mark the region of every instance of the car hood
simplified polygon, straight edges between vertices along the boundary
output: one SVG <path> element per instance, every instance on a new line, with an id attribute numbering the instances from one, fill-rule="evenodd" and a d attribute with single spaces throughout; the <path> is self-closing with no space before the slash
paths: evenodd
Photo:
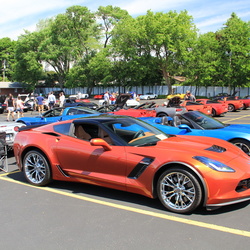
<path id="1" fill-rule="evenodd" d="M 169 151 L 180 151 L 180 154 L 183 154 L 185 151 L 185 155 L 200 156 L 204 156 L 212 159 L 217 160 L 226 164 L 236 158 L 240 156 L 246 158 L 249 162 L 249 157 L 240 149 L 232 144 L 226 141 L 219 139 L 214 138 L 210 138 L 199 136 L 181 136 L 172 136 L 169 138 L 158 142 L 157 145 L 159 150 L 161 149 L 165 151 L 169 148 Z"/>
<path id="2" fill-rule="evenodd" d="M 231 124 L 229 125 L 224 127 L 223 130 L 225 130 L 239 132 L 239 133 L 242 132 L 250 133 L 250 124 Z"/>

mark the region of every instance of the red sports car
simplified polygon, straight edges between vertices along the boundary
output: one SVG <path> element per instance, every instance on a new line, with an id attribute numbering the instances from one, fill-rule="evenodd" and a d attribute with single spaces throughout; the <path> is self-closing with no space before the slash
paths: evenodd
<path id="1" fill-rule="evenodd" d="M 228 97 L 227 100 L 239 100 L 243 102 L 243 108 L 241 109 L 245 109 L 244 110 L 248 108 L 249 106 L 250 108 L 250 99 L 246 98 L 242 98 L 237 96 L 231 96 L 233 97 Z"/>
<path id="2" fill-rule="evenodd" d="M 95 100 L 99 100 L 104 99 L 104 93 L 100 94 L 98 94 L 93 97 Z"/>
<path id="3" fill-rule="evenodd" d="M 187 107 L 185 108 L 189 111 L 199 111 L 203 113 L 208 115 L 212 115 L 212 107 L 211 105 L 203 104 L 197 102 L 187 101 L 181 101 L 183 102 L 179 105 L 185 107 Z"/>
<path id="4" fill-rule="evenodd" d="M 19 168 L 30 183 L 37 186 L 47 185 L 53 180 L 81 182 L 140 194 L 152 198 L 158 198 L 168 210 L 178 213 L 190 213 L 199 206 L 210 208 L 227 205 L 248 200 L 250 199 L 250 176 L 249 157 L 239 148 L 226 141 L 214 138 L 194 136 L 168 135 L 144 122 L 131 117 L 117 116 L 104 116 L 63 121 L 35 128 L 27 128 L 20 131 L 17 135 L 14 142 L 14 154 Z"/>
<path id="5" fill-rule="evenodd" d="M 206 99 L 198 99 L 195 101 L 204 105 L 208 105 L 212 106 L 212 116 L 218 116 L 226 114 L 228 111 L 228 105 L 224 103 L 219 102 L 214 100 Z"/>
<path id="6" fill-rule="evenodd" d="M 231 112 L 239 110 L 242 110 L 243 108 L 243 101 L 241 100 L 231 99 L 228 97 L 224 97 L 222 98 L 218 97 L 213 100 L 215 100 L 220 101 L 218 102 L 224 103 L 228 105 L 228 111 Z"/>

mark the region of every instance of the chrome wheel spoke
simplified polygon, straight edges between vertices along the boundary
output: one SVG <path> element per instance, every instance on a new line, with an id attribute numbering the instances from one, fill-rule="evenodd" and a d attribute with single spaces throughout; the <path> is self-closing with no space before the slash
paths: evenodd
<path id="1" fill-rule="evenodd" d="M 161 195 L 164 202 L 169 206 L 175 209 L 179 210 L 183 210 L 189 207 L 193 204 L 194 201 L 196 196 L 195 189 L 194 185 L 191 179 L 186 175 L 180 172 L 172 172 L 167 175 L 162 179 L 161 184 Z"/>

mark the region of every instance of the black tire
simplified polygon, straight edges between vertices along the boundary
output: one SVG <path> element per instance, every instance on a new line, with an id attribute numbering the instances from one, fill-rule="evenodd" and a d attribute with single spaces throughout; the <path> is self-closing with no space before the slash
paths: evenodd
<path id="1" fill-rule="evenodd" d="M 202 190 L 198 180 L 190 171 L 186 170 L 177 167 L 169 169 L 162 173 L 158 181 L 157 186 L 157 191 L 158 197 L 161 202 L 168 210 L 173 212 L 182 214 L 186 213 L 190 213 L 196 209 L 200 205 L 202 198 Z"/>
<path id="2" fill-rule="evenodd" d="M 163 112 L 160 112 L 159 114 L 158 112 L 156 116 L 159 117 L 168 116 L 168 114 Z"/>
<path id="3" fill-rule="evenodd" d="M 217 115 L 216 110 L 213 108 L 212 111 L 212 117 L 218 116 Z"/>
<path id="4" fill-rule="evenodd" d="M 242 139 L 235 139 L 230 142 L 232 143 L 238 147 L 242 149 L 242 151 L 246 153 L 246 154 L 250 156 L 250 142 L 246 140 Z"/>
<path id="5" fill-rule="evenodd" d="M 228 111 L 231 112 L 235 111 L 235 106 L 232 104 L 228 104 Z"/>
<path id="6" fill-rule="evenodd" d="M 28 152 L 27 152 L 23 160 L 23 171 L 26 178 L 28 182 L 36 186 L 43 186 L 51 182 L 52 178 L 50 166 L 48 161 L 44 155 L 40 152 L 37 150 L 32 150 Z"/>

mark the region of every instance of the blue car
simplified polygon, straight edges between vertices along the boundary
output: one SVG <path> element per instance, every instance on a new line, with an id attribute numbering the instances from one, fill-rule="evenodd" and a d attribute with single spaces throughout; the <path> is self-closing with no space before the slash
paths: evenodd
<path id="1" fill-rule="evenodd" d="M 224 124 L 217 120 L 198 111 L 191 111 L 172 117 L 149 117 L 139 118 L 168 134 L 181 135 L 186 135 L 199 136 L 212 137 L 222 139 L 232 143 L 237 146 L 241 148 L 244 152 L 250 156 L 250 125 L 246 124 Z"/>
<path id="2" fill-rule="evenodd" d="M 17 119 L 16 122 L 24 123 L 24 124 L 28 126 L 31 125 L 43 125 L 59 121 L 62 121 L 77 118 L 89 116 L 94 116 L 103 114 L 99 112 L 85 107 L 78 106 L 76 107 L 68 107 L 66 108 L 60 107 L 49 110 L 43 113 L 42 115 L 33 117 L 22 117 Z"/>

